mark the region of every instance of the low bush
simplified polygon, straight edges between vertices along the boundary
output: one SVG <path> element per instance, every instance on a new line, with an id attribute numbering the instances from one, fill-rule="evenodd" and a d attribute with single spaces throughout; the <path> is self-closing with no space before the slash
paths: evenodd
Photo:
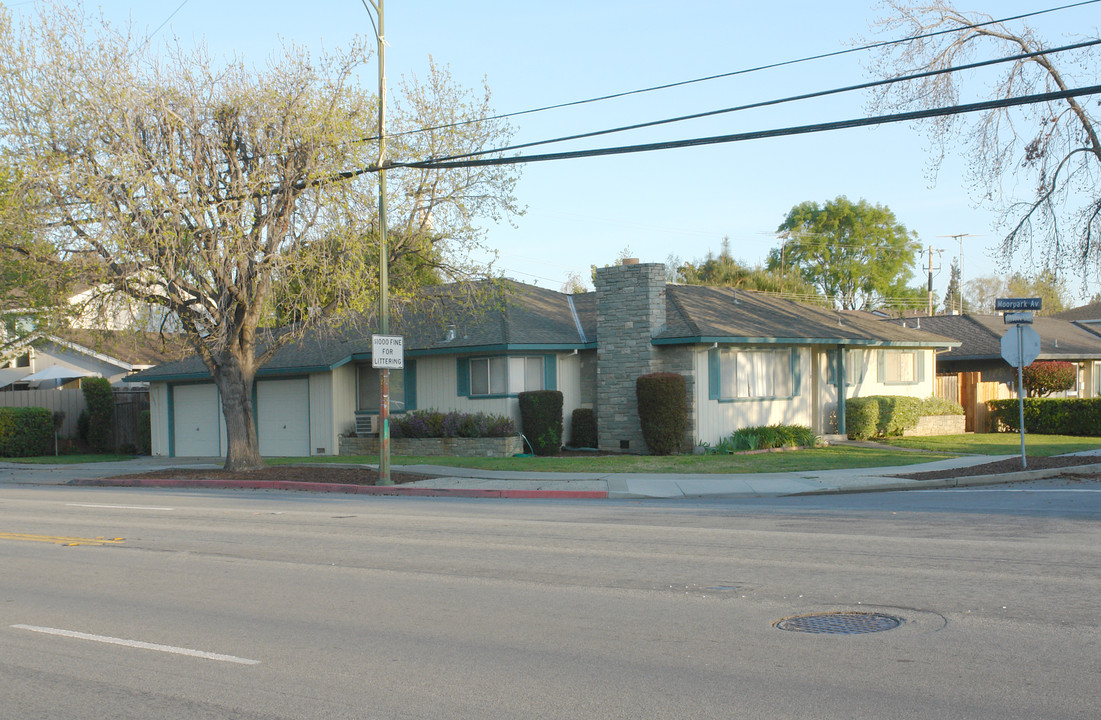
<path id="1" fill-rule="evenodd" d="M 818 445 L 819 439 L 809 427 L 797 425 L 776 425 L 741 428 L 712 448 L 707 446 L 707 451 L 712 454 L 730 454 L 739 452 L 789 447 L 814 447 Z"/>
<path id="2" fill-rule="evenodd" d="M 0 412 L 0 457 L 29 457 L 52 454 L 54 447 L 54 428 L 53 415 L 49 409 L 30 407 L 1 407 Z"/>
<path id="3" fill-rule="evenodd" d="M 636 394 L 641 430 L 649 452 L 654 455 L 669 455 L 680 451 L 683 445 L 687 424 L 687 393 L 685 377 L 675 373 L 654 373 L 641 376 L 636 380 Z"/>
<path id="4" fill-rule="evenodd" d="M 556 455 L 561 451 L 563 435 L 563 411 L 564 397 L 561 391 L 542 390 L 521 392 L 518 396 L 521 416 L 522 432 L 527 439 L 535 455 L 543 456 Z"/>
<path id="5" fill-rule="evenodd" d="M 572 414 L 570 446 L 578 448 L 598 448 L 597 422 L 594 410 L 587 408 L 574 409 Z"/>
<path id="6" fill-rule="evenodd" d="M 1101 436 L 1101 398 L 1078 399 L 1074 398 L 1024 398 L 1025 431 L 1029 433 L 1083 436 Z M 1020 409 L 1018 399 L 988 401 L 988 406 L 1000 430 L 1018 432 Z"/>
<path id="7" fill-rule="evenodd" d="M 1029 397 L 1045 397 L 1054 392 L 1062 392 L 1074 388 L 1077 382 L 1077 367 L 1074 363 L 1062 361 L 1037 361 L 1022 369 L 1022 381 Z"/>
<path id="8" fill-rule="evenodd" d="M 940 398 L 932 397 L 923 399 L 905 396 L 870 396 L 858 398 L 853 398 L 846 401 L 846 428 L 849 439 L 864 440 L 876 437 L 892 437 L 902 435 L 904 431 L 915 428 L 921 416 L 964 415 L 963 408 L 957 403 Z"/>
<path id="9" fill-rule="evenodd" d="M 391 419 L 391 436 L 395 438 L 440 438 L 463 437 L 469 438 L 504 437 L 516 434 L 512 419 L 503 416 L 483 413 L 465 413 L 454 411 L 445 413 L 438 410 L 418 410 Z"/>

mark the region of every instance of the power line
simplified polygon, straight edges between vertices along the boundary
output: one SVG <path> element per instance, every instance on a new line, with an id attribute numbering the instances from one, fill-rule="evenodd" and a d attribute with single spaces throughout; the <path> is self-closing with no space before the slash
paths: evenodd
<path id="1" fill-rule="evenodd" d="M 1014 62 L 1042 55 L 1047 55 L 1094 46 L 1101 44 L 1101 38 L 1049 49 L 1041 50 L 946 68 L 815 92 L 682 116 L 561 137 L 434 159 L 441 162 L 504 152 L 646 128 L 766 107 L 860 90 L 985 67 L 1008 62 Z"/>
<path id="2" fill-rule="evenodd" d="M 443 162 L 434 160 L 390 163 L 387 167 L 402 167 L 422 169 L 443 169 L 507 165 L 636 153 L 782 137 L 877 125 L 904 122 L 1047 102 L 1101 93 L 1101 84 L 1085 87 L 990 101 L 886 115 L 742 133 L 576 151 L 523 156 L 471 159 Z M 379 168 L 367 167 L 366 172 L 376 172 Z"/>
<path id="3" fill-rule="evenodd" d="M 868 44 L 852 48 L 783 61 L 692 79 L 616 93 L 580 100 L 571 101 L 518 111 L 413 130 L 389 135 L 393 137 L 453 128 L 480 122 L 486 122 L 598 102 L 706 82 L 850 54 L 939 36 L 1028 18 L 1094 4 L 1101 0 L 1084 0 L 1079 2 L 1042 10 L 941 30 L 920 35 Z M 378 137 L 367 137 L 360 140 L 364 142 L 377 141 Z"/>

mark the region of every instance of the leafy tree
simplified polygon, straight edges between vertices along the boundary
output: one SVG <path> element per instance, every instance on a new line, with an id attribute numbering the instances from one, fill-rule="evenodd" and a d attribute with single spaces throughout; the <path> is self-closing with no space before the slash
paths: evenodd
<path id="1" fill-rule="evenodd" d="M 0 133 L 22 190 L 37 203 L 41 237 L 50 242 L 50 256 L 75 271 L 87 286 L 165 309 L 176 318 L 219 387 L 228 438 L 227 470 L 260 467 L 251 395 L 255 373 L 279 347 L 324 322 L 346 320 L 371 309 L 377 296 L 379 249 L 375 241 L 377 182 L 370 168 L 378 159 L 378 143 L 364 140 L 378 111 L 377 98 L 359 87 L 356 80 L 370 53 L 361 39 L 340 54 L 317 57 L 291 46 L 258 69 L 238 60 L 216 64 L 202 47 L 189 52 L 173 44 L 158 53 L 147 43 L 84 13 L 83 7 L 56 2 L 15 29 L 8 12 L 0 9 Z M 396 170 L 391 173 L 389 220 L 396 233 L 389 260 L 417 256 L 444 272 L 464 276 L 477 270 L 467 252 L 481 242 L 477 217 L 508 217 L 518 211 L 514 197 L 515 171 L 506 167 L 451 170 Z M 510 128 L 490 116 L 487 97 L 454 86 L 445 69 L 432 65 L 423 83 L 412 79 L 401 85 L 388 129 L 394 133 L 390 156 L 418 158 L 459 154 L 506 143 Z M 279 333 L 262 333 L 264 319 L 273 315 L 275 284 L 285 288 L 274 316 L 298 321 Z M 413 291 L 414 277 L 393 276 L 395 300 Z M 45 274 L 57 269 L 45 260 L 37 265 Z"/>
<path id="2" fill-rule="evenodd" d="M 964 285 L 966 301 L 970 311 L 986 314 L 994 312 L 994 302 L 997 298 L 1007 296 L 1006 279 L 991 275 L 977 277 L 967 281 Z"/>
<path id="3" fill-rule="evenodd" d="M 774 272 L 789 272 L 800 277 L 841 308 L 871 310 L 891 303 L 892 299 L 900 298 L 907 303 L 916 302 L 920 292 L 907 286 L 912 276 L 918 247 L 915 235 L 899 222 L 888 208 L 861 200 L 854 204 L 842 195 L 823 204 L 807 201 L 794 206 L 777 230 L 784 243 L 769 253 L 768 269 Z"/>
<path id="4" fill-rule="evenodd" d="M 758 266 L 752 267 L 734 258 L 731 253 L 729 238 L 724 237 L 718 256 L 710 251 L 703 259 L 681 263 L 677 269 L 676 280 L 685 284 L 734 287 L 743 289 L 789 295 L 802 300 L 812 301 L 821 299 L 815 288 L 798 276 L 790 275 L 786 278 L 775 272 Z"/>
<path id="5" fill-rule="evenodd" d="M 1022 381 L 1029 397 L 1045 397 L 1056 392 L 1064 392 L 1075 387 L 1077 380 L 1077 368 L 1074 363 L 1059 361 L 1038 361 L 1022 369 Z"/>
<path id="6" fill-rule="evenodd" d="M 1072 98 L 1031 105 L 992 109 L 982 113 L 941 116 L 922 121 L 935 149 L 931 162 L 934 173 L 948 152 L 958 147 L 968 159 L 968 177 L 981 203 L 999 210 L 1005 235 L 1001 247 L 1007 257 L 1024 247 L 1031 252 L 1034 242 L 1044 251 L 1048 265 L 1072 264 L 1084 272 L 1101 262 L 1101 141 L 1093 106 Z M 880 76 L 892 77 L 951 68 L 979 58 L 1039 53 L 1001 66 L 990 99 L 1001 99 L 1072 88 L 1095 83 L 1099 49 L 1095 46 L 1072 53 L 1039 52 L 1050 46 L 1024 24 L 991 23 L 988 14 L 959 12 L 947 0 L 886 0 L 887 16 L 879 24 L 883 32 L 917 38 L 907 43 L 886 45 L 874 71 Z M 875 111 L 894 112 L 959 105 L 966 89 L 976 85 L 974 71 L 942 73 L 884 87 L 872 102 Z M 1015 188 L 1032 188 L 1031 196 L 1015 195 Z"/>
<path id="7" fill-rule="evenodd" d="M 1060 312 L 1068 308 L 1067 296 L 1062 285 L 1053 271 L 1046 269 L 1032 276 L 1025 276 L 1017 272 L 1006 279 L 1006 291 L 1010 297 L 1038 297 L 1042 299 L 1042 310 L 1037 313 L 1041 315 L 1048 315 Z"/>

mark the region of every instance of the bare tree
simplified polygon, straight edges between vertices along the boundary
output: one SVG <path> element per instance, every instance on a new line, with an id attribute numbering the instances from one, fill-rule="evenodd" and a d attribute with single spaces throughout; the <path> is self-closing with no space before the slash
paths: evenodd
<path id="1" fill-rule="evenodd" d="M 319 324 L 370 308 L 377 296 L 376 181 L 368 169 L 379 155 L 372 128 L 378 99 L 358 87 L 356 73 L 369 58 L 368 44 L 359 41 L 339 55 L 317 57 L 291 46 L 258 70 L 239 60 L 216 65 L 204 51 L 170 46 L 159 51 L 77 8 L 56 2 L 16 29 L 6 11 L 0 11 L 0 133 L 5 139 L 1 150 L 18 169 L 20 188 L 36 200 L 53 257 L 78 270 L 87 285 L 163 308 L 180 324 L 220 390 L 228 438 L 227 470 L 261 466 L 250 394 L 256 372 L 278 348 Z M 391 183 L 397 239 L 390 258 L 397 260 L 416 253 L 441 271 L 471 270 L 463 252 L 479 241 L 476 216 L 515 213 L 514 174 L 496 169 L 490 173 L 422 172 Z M 395 114 L 395 131 L 441 125 L 442 115 L 474 121 L 405 137 L 403 149 L 419 155 L 467 151 L 501 141 L 509 128 L 484 120 L 488 95 L 479 99 L 453 86 L 445 72 L 433 66 L 426 83 L 406 85 L 407 112 Z M 276 284 L 292 326 L 267 329 Z M 396 277 L 396 293 L 413 284 Z"/>
<path id="2" fill-rule="evenodd" d="M 923 122 L 935 150 L 932 160 L 934 174 L 949 150 L 959 146 L 969 159 L 968 176 L 979 202 L 999 210 L 1004 237 L 1001 250 L 1007 259 L 1020 250 L 1039 252 L 1048 267 L 1076 267 L 1084 273 L 1101 265 L 1101 143 L 1096 115 L 1090 111 L 1092 103 L 1069 98 L 1040 104 L 991 110 L 977 115 L 937 117 Z M 962 13 L 944 0 L 885 0 L 886 16 L 877 23 L 884 32 L 918 38 L 909 42 L 887 46 L 872 69 L 877 76 L 894 77 L 955 67 L 977 56 L 983 59 L 1038 53 L 1005 64 L 993 80 L 993 97 L 982 99 L 1002 99 L 1096 84 L 1099 61 L 1096 45 L 1073 54 L 1047 53 L 1045 41 L 1027 26 L 1009 27 L 982 13 Z M 872 101 L 875 111 L 900 111 L 958 105 L 965 90 L 981 85 L 973 74 L 951 72 L 886 86 Z"/>

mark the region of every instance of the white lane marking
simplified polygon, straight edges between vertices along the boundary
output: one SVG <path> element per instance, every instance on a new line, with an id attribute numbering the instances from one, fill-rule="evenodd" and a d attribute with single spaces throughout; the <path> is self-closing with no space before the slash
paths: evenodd
<path id="1" fill-rule="evenodd" d="M 145 649 L 189 656 L 218 661 L 249 665 L 258 665 L 260 661 L 233 656 L 190 649 L 85 633 L 61 629 L 19 624 L 14 624 L 9 627 L 35 632 L 105 643 L 140 649 Z"/>
<path id="2" fill-rule="evenodd" d="M 167 507 L 143 506 L 111 505 L 105 504 L 87 504 L 67 503 L 66 506 L 77 507 L 111 509 L 123 509 L 146 510 L 172 511 L 175 508 Z"/>

